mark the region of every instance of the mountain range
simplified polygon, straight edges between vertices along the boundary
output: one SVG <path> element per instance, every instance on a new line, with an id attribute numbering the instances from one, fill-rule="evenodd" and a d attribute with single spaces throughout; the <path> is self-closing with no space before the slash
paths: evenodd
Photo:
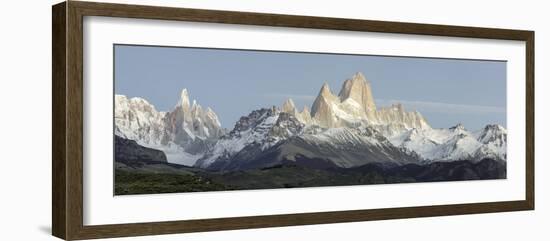
<path id="1" fill-rule="evenodd" d="M 116 136 L 136 141 L 139 145 L 160 150 L 166 153 L 168 162 L 186 165 L 193 165 L 195 161 L 201 157 L 206 149 L 215 144 L 220 137 L 224 135 L 224 130 L 221 125 L 215 112 L 210 108 L 205 109 L 194 100 L 191 104 L 189 100 L 188 90 L 184 89 L 181 92 L 179 101 L 171 111 L 165 112 L 157 111 L 155 107 L 146 100 L 138 97 L 132 98 L 128 98 L 123 95 L 115 95 L 115 110 L 114 117 L 115 121 L 114 132 Z"/>
<path id="2" fill-rule="evenodd" d="M 352 168 L 374 163 L 392 167 L 413 164 L 423 165 L 438 162 L 450 162 L 462 160 L 477 162 L 487 158 L 502 162 L 506 162 L 506 146 L 507 130 L 500 125 L 490 124 L 477 131 L 468 131 L 460 124 L 447 129 L 432 128 L 424 117 L 417 111 L 406 111 L 403 105 L 397 103 L 387 107 L 376 107 L 370 82 L 361 73 L 357 73 L 350 78 L 344 81 L 338 94 L 334 94 L 326 82 L 321 88 L 311 107 L 305 106 L 300 112 L 290 98 L 279 107 L 275 106 L 258 109 L 240 118 L 235 124 L 232 130 L 225 130 L 221 125 L 215 112 L 210 108 L 203 108 L 194 100 L 191 104 L 186 88 L 181 92 L 180 99 L 174 108 L 168 112 L 157 111 L 153 105 L 141 98 L 128 98 L 122 95 L 115 95 L 115 136 L 132 140 L 143 147 L 156 149 L 164 152 L 168 162 L 212 170 L 228 171 L 264 168 L 289 163 L 318 168 Z"/>

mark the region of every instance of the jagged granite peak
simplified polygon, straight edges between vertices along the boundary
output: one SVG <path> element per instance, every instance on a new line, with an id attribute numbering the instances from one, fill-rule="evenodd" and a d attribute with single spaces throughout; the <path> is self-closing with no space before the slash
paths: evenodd
<path id="1" fill-rule="evenodd" d="M 215 124 L 215 126 L 221 127 L 221 124 L 217 115 L 210 107 L 207 107 L 206 109 L 205 116 L 211 123 Z"/>
<path id="2" fill-rule="evenodd" d="M 317 124 L 324 127 L 332 127 L 337 125 L 337 120 L 335 119 L 335 115 L 333 111 L 333 107 L 335 104 L 333 98 L 328 97 L 328 99 L 326 95 L 319 95 L 315 101 L 312 107 L 311 115 L 315 122 Z"/>
<path id="3" fill-rule="evenodd" d="M 177 107 L 179 106 L 183 108 L 181 109 L 188 110 L 189 110 L 190 106 L 190 103 L 188 91 L 185 87 L 181 92 L 180 94 L 180 98 L 176 106 Z"/>
<path id="4" fill-rule="evenodd" d="M 324 82 L 320 90 L 319 95 L 322 96 L 328 96 L 332 95 L 332 93 L 330 89 L 330 87 L 328 83 L 329 82 Z"/>
<path id="5" fill-rule="evenodd" d="M 204 110 L 201 105 L 198 104 L 196 100 L 194 100 L 189 108 L 189 97 L 187 89 L 183 89 L 181 93 L 181 98 L 179 103 L 174 110 L 168 113 L 166 118 L 168 131 L 173 135 L 169 139 L 174 140 L 176 144 L 183 146 L 189 145 L 189 142 L 193 142 L 197 138 L 202 140 L 219 138 L 223 132 L 220 123 L 216 114 L 212 111 L 209 112 Z"/>
<path id="6" fill-rule="evenodd" d="M 395 104 L 389 107 L 377 108 L 374 99 L 371 86 L 362 73 L 358 72 L 344 82 L 338 96 L 333 95 L 327 83 L 324 83 L 319 93 L 312 106 L 311 115 L 312 121 L 310 122 L 323 127 L 336 127 L 365 125 L 374 125 L 385 126 L 390 125 L 395 128 L 402 128 L 402 130 L 414 128 L 418 128 L 422 129 L 431 128 L 427 122 L 419 112 L 407 112 L 402 104 Z"/>
<path id="7" fill-rule="evenodd" d="M 304 106 L 303 110 L 301 112 L 296 108 L 294 103 L 292 99 L 288 98 L 283 104 L 281 108 L 281 111 L 289 114 L 294 116 L 295 117 L 302 123 L 306 125 L 310 125 L 313 124 L 311 114 L 308 107 Z"/>
<path id="8" fill-rule="evenodd" d="M 318 99 L 323 99 L 327 100 L 331 102 L 336 102 L 338 101 L 338 97 L 332 93 L 328 83 L 326 82 L 324 82 L 321 88 L 317 97 L 312 106 L 312 114 L 313 114 L 317 111 L 315 103 Z"/>
<path id="9" fill-rule="evenodd" d="M 203 158 L 199 159 L 195 165 L 202 168 L 209 168 L 224 169 L 219 166 L 228 165 L 236 165 L 235 163 L 231 164 L 232 160 L 241 160 L 251 156 L 257 155 L 263 151 L 292 136 L 301 134 L 305 125 L 297 119 L 294 115 L 281 111 L 275 107 L 255 110 L 246 116 L 241 117 L 236 123 L 232 131 L 221 137 L 217 143 L 205 154 Z"/>
<path id="10" fill-rule="evenodd" d="M 325 82 L 322 86 L 317 97 L 314 102 L 311 109 L 311 117 L 316 120 L 319 125 L 326 126 L 331 126 L 335 124 L 334 115 L 332 111 L 332 106 L 339 102 L 338 98 L 334 95 L 333 95 L 327 82 Z"/>
<path id="11" fill-rule="evenodd" d="M 306 106 L 305 105 L 302 111 L 298 113 L 296 117 L 303 123 L 307 125 L 309 125 L 313 124 L 313 120 L 311 116 L 311 114 L 308 107 Z"/>
<path id="12" fill-rule="evenodd" d="M 292 99 L 290 98 L 289 98 L 283 103 L 282 107 L 282 111 L 288 113 L 292 114 L 296 112 L 297 112 L 295 105 Z"/>
<path id="13" fill-rule="evenodd" d="M 272 138 L 272 140 L 268 140 L 268 142 L 273 142 L 282 140 L 301 133 L 305 125 L 296 118 L 298 117 L 288 113 L 282 112 L 278 115 L 277 120 L 270 130 L 269 137 L 267 138 Z"/>
<path id="14" fill-rule="evenodd" d="M 365 112 L 372 112 L 376 110 L 375 102 L 372 94 L 372 90 L 369 82 L 365 78 L 361 72 L 358 72 L 352 76 L 352 78 L 345 80 L 339 94 L 340 100 L 343 101 L 350 98 L 354 100 L 362 106 Z"/>
<path id="15" fill-rule="evenodd" d="M 193 100 L 192 103 L 191 108 L 190 110 L 193 115 L 198 115 L 201 111 L 202 113 L 202 108 L 199 104 L 198 105 L 196 100 Z"/>
<path id="16" fill-rule="evenodd" d="M 174 109 L 168 112 L 159 112 L 150 104 L 145 100 L 141 98 L 135 98 L 129 99 L 122 95 L 115 95 L 115 134 L 121 137 L 134 140 L 141 145 L 150 148 L 158 149 L 164 151 L 167 155 L 169 162 L 191 165 L 200 157 L 208 145 L 212 145 L 218 138 L 224 134 L 224 131 L 215 112 L 210 108 L 204 109 L 195 100 L 190 104 L 188 89 L 183 89 L 180 93 L 180 98 Z"/>
<path id="17" fill-rule="evenodd" d="M 140 144 L 152 145 L 161 143 L 159 143 L 164 133 L 164 119 L 167 113 L 157 111 L 154 106 L 144 99 L 138 97 L 128 98 L 123 95 L 115 95 L 115 111 L 114 115 L 115 127 L 115 134 L 126 139 L 139 140 Z"/>
<path id="18" fill-rule="evenodd" d="M 268 118 L 273 117 L 277 115 L 279 111 L 274 107 L 270 108 L 263 108 L 258 110 L 254 110 L 246 116 L 241 116 L 237 122 L 236 122 L 234 127 L 230 133 L 222 138 L 233 137 L 238 136 L 242 133 L 255 128 L 261 123 Z M 269 119 L 270 123 L 275 121 L 275 118 Z"/>
<path id="19" fill-rule="evenodd" d="M 495 143 L 499 145 L 505 145 L 507 137 L 507 130 L 503 127 L 497 124 L 491 124 L 487 125 L 481 130 L 477 133 L 477 140 L 485 144 L 491 143 Z"/>
<path id="20" fill-rule="evenodd" d="M 295 134 L 299 133 L 304 126 L 304 124 L 297 120 L 293 114 L 283 112 L 275 107 L 271 108 L 264 108 L 252 111 L 249 115 L 241 117 L 237 122 L 231 132 L 227 135 L 221 138 L 224 139 L 241 136 L 244 133 L 254 132 L 257 133 L 263 133 L 267 131 L 267 133 L 280 133 L 274 136 L 284 137 L 289 133 L 283 132 L 279 132 L 281 127 L 291 133 Z"/>

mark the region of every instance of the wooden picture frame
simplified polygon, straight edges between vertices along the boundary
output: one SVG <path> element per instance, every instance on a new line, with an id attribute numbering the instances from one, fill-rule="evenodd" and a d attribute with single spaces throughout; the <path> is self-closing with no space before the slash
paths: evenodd
<path id="1" fill-rule="evenodd" d="M 528 210 L 533 210 L 535 201 L 534 172 L 534 31 L 483 28 L 379 21 L 254 13 L 174 8 L 71 1 L 67 1 L 53 6 L 52 23 L 52 58 L 53 62 L 52 71 L 53 106 L 52 119 L 52 232 L 54 236 L 68 240 L 166 234 L 225 230 L 334 223 L 467 214 Z M 132 18 L 270 26 L 408 34 L 525 41 L 526 113 L 525 199 L 496 202 L 448 205 L 423 206 L 309 213 L 190 220 L 144 223 L 116 224 L 89 226 L 83 224 L 83 45 L 83 16 L 103 16 L 121 18 Z"/>

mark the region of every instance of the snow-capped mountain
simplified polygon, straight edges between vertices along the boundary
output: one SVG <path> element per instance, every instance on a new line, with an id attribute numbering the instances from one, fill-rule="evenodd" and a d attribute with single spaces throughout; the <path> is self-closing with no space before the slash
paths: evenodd
<path id="1" fill-rule="evenodd" d="M 157 111 L 155 107 L 142 98 L 128 98 L 122 95 L 115 95 L 115 134 L 126 139 L 135 140 L 139 145 L 161 150 L 166 154 L 168 162 L 188 165 L 215 170 L 232 170 L 267 167 L 288 162 L 293 162 L 309 166 L 350 168 L 371 163 L 381 163 L 389 165 L 401 165 L 409 163 L 425 164 L 433 162 L 467 160 L 476 162 L 488 158 L 498 161 L 506 161 L 506 146 L 507 132 L 504 127 L 497 125 L 488 125 L 481 130 L 473 132 L 468 131 L 461 124 L 447 129 L 432 128 L 418 111 L 407 111 L 403 105 L 396 103 L 387 107 L 376 107 L 370 83 L 361 73 L 357 73 L 350 78 L 344 81 L 338 95 L 333 94 L 328 84 L 324 83 L 310 109 L 307 105 L 299 112 L 291 98 L 287 100 L 280 107 L 262 108 L 240 118 L 231 131 L 226 133 L 222 128 L 215 112 L 209 108 L 202 108 L 196 101 L 190 102 L 186 88 L 181 92 L 180 99 L 172 111 L 166 112 Z"/>
<path id="2" fill-rule="evenodd" d="M 195 166 L 204 168 L 209 167 L 213 164 L 219 166 L 227 164 L 232 160 L 239 159 L 247 159 L 242 157 L 244 155 L 252 156 L 257 155 L 283 140 L 295 135 L 301 134 L 305 125 L 299 121 L 292 115 L 281 111 L 275 107 L 268 109 L 262 109 L 253 111 L 247 116 L 241 117 L 231 132 L 220 138 L 214 147 L 202 158 L 198 160 Z"/>
<path id="3" fill-rule="evenodd" d="M 475 133 L 476 138 L 479 142 L 483 144 L 476 152 L 475 156 L 479 158 L 483 157 L 487 157 L 495 159 L 505 161 L 507 156 L 506 152 L 507 142 L 507 131 L 504 127 L 494 124 L 486 125 L 482 130 Z"/>
<path id="4" fill-rule="evenodd" d="M 210 108 L 203 109 L 195 100 L 190 104 L 187 90 L 183 89 L 178 103 L 172 111 L 167 113 L 164 119 L 166 125 L 165 128 L 167 134 L 165 138 L 184 148 L 186 152 L 193 154 L 202 154 L 207 145 L 215 141 L 223 134 L 223 130 L 217 116 L 214 111 Z"/>
<path id="5" fill-rule="evenodd" d="M 297 111 L 291 99 L 287 100 L 283 106 L 283 111 L 295 115 L 299 119 L 306 124 L 315 125 L 327 128 L 344 127 L 354 127 L 361 124 L 391 126 L 399 129 L 395 131 L 401 131 L 404 129 L 430 129 L 430 127 L 422 115 L 418 112 L 406 112 L 401 104 L 396 104 L 388 107 L 377 109 L 373 96 L 370 82 L 366 80 L 362 73 L 356 73 L 352 78 L 348 79 L 344 82 L 338 95 L 334 95 L 331 91 L 327 83 L 323 84 L 311 108 L 310 116 L 305 116 L 307 109 L 302 112 Z"/>
<path id="6" fill-rule="evenodd" d="M 406 148 L 410 152 L 416 152 L 425 161 L 435 160 L 440 161 L 470 160 L 479 161 L 485 158 L 490 158 L 502 161 L 506 161 L 506 140 L 507 132 L 502 126 L 496 125 L 488 125 L 480 131 L 472 133 L 466 130 L 463 125 L 459 124 L 448 129 L 427 129 L 423 130 L 413 129 L 388 137 L 395 146 Z"/>
<path id="7" fill-rule="evenodd" d="M 141 98 L 128 98 L 123 95 L 115 95 L 115 134 L 124 138 L 134 140 L 139 144 L 143 146 L 163 150 L 167 156 L 169 162 L 188 165 L 193 165 L 197 159 L 201 157 L 209 145 L 213 145 L 224 133 L 217 116 L 213 110 L 209 108 L 204 109 L 194 101 L 190 104 L 188 93 L 186 89 L 183 89 L 180 96 L 180 100 L 171 112 L 161 112 L 156 110 L 154 106 L 147 101 Z"/>
<path id="8" fill-rule="evenodd" d="M 151 145 L 160 145 L 162 140 L 165 135 L 165 125 L 164 118 L 167 112 L 160 112 L 156 110 L 154 106 L 144 99 L 138 97 L 132 98 L 128 98 L 123 95 L 115 95 L 115 111 L 114 115 L 115 121 L 115 134 L 124 138 L 139 141 L 140 144 Z"/>
<path id="9" fill-rule="evenodd" d="M 338 95 L 334 95 L 326 82 L 322 87 L 310 110 L 306 107 L 299 112 L 290 98 L 279 108 L 275 107 L 255 111 L 239 120 L 232 131 L 223 137 L 195 164 L 199 167 L 226 170 L 245 168 L 259 168 L 290 161 L 299 162 L 308 162 L 308 165 L 321 166 L 352 167 L 374 162 L 398 165 L 409 163 L 427 163 L 435 161 L 449 161 L 464 160 L 479 161 L 486 157 L 501 161 L 506 161 L 506 129 L 497 125 L 488 125 L 482 130 L 473 133 L 466 130 L 460 125 L 447 129 L 433 129 L 418 111 L 409 112 L 399 103 L 377 109 L 370 84 L 360 72 L 345 81 Z"/>
<path id="10" fill-rule="evenodd" d="M 382 163 L 394 165 L 400 165 L 414 162 L 418 160 L 417 154 L 407 152 L 403 149 L 395 146 L 390 142 L 386 138 L 373 128 L 368 126 L 362 126 L 360 127 L 347 127 L 329 128 L 314 132 L 310 134 L 306 133 L 292 137 L 278 145 L 272 152 L 275 152 L 279 161 L 298 161 L 309 162 L 314 161 L 318 163 L 320 161 L 334 166 L 347 168 L 372 163 Z"/>
<path id="11" fill-rule="evenodd" d="M 202 158 L 198 160 L 195 166 L 218 170 L 230 170 L 267 167 L 291 161 L 298 162 L 307 162 L 307 165 L 343 167 L 352 167 L 374 162 L 382 162 L 396 165 L 414 162 L 419 158 L 415 155 L 393 145 L 375 129 L 367 126 L 352 127 L 325 128 L 317 126 L 307 126 L 294 116 L 275 107 L 270 109 L 263 109 L 254 111 L 249 115 L 240 119 L 229 134 L 221 138 L 213 148 Z"/>

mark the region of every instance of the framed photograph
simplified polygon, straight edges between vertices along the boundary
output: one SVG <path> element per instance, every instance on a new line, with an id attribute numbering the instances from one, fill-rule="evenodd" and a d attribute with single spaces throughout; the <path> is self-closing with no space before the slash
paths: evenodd
<path id="1" fill-rule="evenodd" d="M 68 240 L 361 221 L 451 215 L 530 210 L 534 210 L 534 32 L 530 31 L 317 17 L 68 1 L 53 6 L 53 181 L 53 235 Z"/>

